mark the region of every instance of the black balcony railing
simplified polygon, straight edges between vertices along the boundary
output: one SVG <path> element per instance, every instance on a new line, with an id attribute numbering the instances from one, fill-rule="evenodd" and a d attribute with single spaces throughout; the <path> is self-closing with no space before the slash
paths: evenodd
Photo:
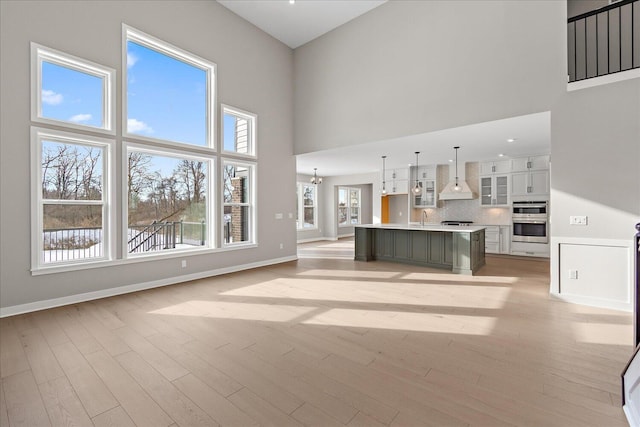
<path id="1" fill-rule="evenodd" d="M 640 0 L 621 0 L 599 9 L 576 16 L 568 19 L 568 68 L 569 82 L 578 81 L 629 70 L 640 67 Z"/>
<path id="2" fill-rule="evenodd" d="M 634 279 L 635 285 L 635 303 L 634 312 L 635 316 L 634 333 L 634 342 L 635 346 L 640 345 L 640 223 L 636 223 L 636 233 L 634 239 L 634 250 L 635 254 L 634 259 L 634 271 L 635 275 Z"/>

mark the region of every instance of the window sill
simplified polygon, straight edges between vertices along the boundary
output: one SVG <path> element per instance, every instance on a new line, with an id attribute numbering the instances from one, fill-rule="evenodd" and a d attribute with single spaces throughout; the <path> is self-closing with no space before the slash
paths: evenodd
<path id="1" fill-rule="evenodd" d="M 77 264 L 72 264 L 45 266 L 38 267 L 31 270 L 31 275 L 36 276 L 77 271 L 116 266 L 126 265 L 144 262 L 160 261 L 165 259 L 180 258 L 201 255 L 206 255 L 226 252 L 234 250 L 239 250 L 259 247 L 257 243 L 251 243 L 249 244 L 239 244 L 235 246 L 226 246 L 219 248 L 190 249 L 178 251 L 173 251 L 169 253 L 140 255 L 124 259 L 91 261 Z"/>

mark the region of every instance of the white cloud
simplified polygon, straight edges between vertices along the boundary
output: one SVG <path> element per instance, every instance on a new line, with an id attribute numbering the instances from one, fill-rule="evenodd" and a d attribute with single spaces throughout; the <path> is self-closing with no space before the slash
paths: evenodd
<path id="1" fill-rule="evenodd" d="M 46 104 L 54 106 L 57 105 L 61 104 L 63 101 L 63 95 L 55 92 L 51 90 L 42 90 L 42 102 Z"/>
<path id="2" fill-rule="evenodd" d="M 128 132 L 137 133 L 152 133 L 154 132 L 152 128 L 147 124 L 141 121 L 132 118 L 127 120 L 127 126 Z"/>
<path id="3" fill-rule="evenodd" d="M 91 114 L 79 114 L 72 116 L 69 120 L 69 121 L 78 123 L 83 122 L 85 122 L 91 120 L 92 116 Z"/>
<path id="4" fill-rule="evenodd" d="M 133 67 L 137 62 L 139 58 L 133 54 L 131 53 L 127 53 L 127 68 L 129 69 Z"/>

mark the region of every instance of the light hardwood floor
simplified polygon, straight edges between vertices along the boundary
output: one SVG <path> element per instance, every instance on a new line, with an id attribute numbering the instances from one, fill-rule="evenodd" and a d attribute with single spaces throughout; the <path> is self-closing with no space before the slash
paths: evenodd
<path id="1" fill-rule="evenodd" d="M 631 314 L 562 303 L 549 298 L 549 262 L 492 256 L 478 276 L 465 277 L 438 270 L 378 262 L 352 262 L 352 242 L 342 241 L 300 245 L 300 261 L 13 317 L 0 319 L 0 426 L 185 426 L 190 425 L 341 426 L 626 426 L 620 404 L 620 374 L 631 352 L 632 324 Z"/>

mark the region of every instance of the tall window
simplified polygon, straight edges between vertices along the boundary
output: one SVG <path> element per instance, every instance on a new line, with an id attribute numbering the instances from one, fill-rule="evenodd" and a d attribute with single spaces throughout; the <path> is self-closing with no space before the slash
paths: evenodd
<path id="1" fill-rule="evenodd" d="M 360 211 L 361 203 L 361 194 L 360 189 L 356 188 L 343 187 L 339 187 L 338 192 L 338 226 L 350 226 L 360 224 L 361 220 L 360 218 L 361 210 Z"/>
<path id="2" fill-rule="evenodd" d="M 33 176 L 34 180 L 34 203 L 35 209 L 32 214 L 35 226 L 33 261 L 34 269 L 39 266 L 56 265 L 110 259 L 109 218 L 109 161 L 112 149 L 112 141 L 69 133 L 38 128 L 32 128 L 32 150 L 35 156 Z"/>
<path id="3" fill-rule="evenodd" d="M 255 155 L 255 126 L 256 116 L 250 113 L 231 107 L 222 105 L 222 129 L 223 139 L 222 144 L 224 152 L 248 155 Z"/>
<path id="4" fill-rule="evenodd" d="M 210 246 L 209 226 L 209 182 L 213 159 L 202 156 L 191 156 L 175 151 L 155 151 L 141 145 L 128 144 L 127 157 L 127 185 L 128 205 L 127 254 L 155 253 L 159 251 L 193 249 Z"/>
<path id="5" fill-rule="evenodd" d="M 113 118 L 115 75 L 114 70 L 32 42 L 31 47 L 31 121 L 45 126 L 54 125 L 59 129 L 31 128 L 32 208 L 32 270 L 110 260 L 113 256 L 112 234 L 113 210 L 111 205 L 113 140 L 96 137 L 95 133 L 114 134 Z"/>
<path id="6" fill-rule="evenodd" d="M 32 120 L 45 123 L 56 124 L 75 129 L 84 129 L 101 130 L 113 133 L 113 90 L 115 83 L 115 73 L 112 69 L 33 43 L 31 47 L 32 55 L 33 78 L 32 91 Z"/>
<path id="7" fill-rule="evenodd" d="M 127 75 L 125 85 L 126 100 L 125 133 L 132 142 L 127 142 L 126 161 L 127 208 L 126 240 L 126 253 L 130 256 L 163 253 L 173 251 L 215 247 L 212 223 L 212 200 L 211 193 L 213 172 L 213 110 L 215 65 L 180 49 L 133 29 L 125 27 Z"/>
<path id="8" fill-rule="evenodd" d="M 215 65 L 205 60 L 131 28 L 125 27 L 126 49 L 126 105 L 125 130 L 128 135 L 156 141 L 171 142 L 213 148 L 214 89 Z"/>
<path id="9" fill-rule="evenodd" d="M 317 196 L 317 186 L 314 184 L 298 183 L 297 188 L 297 210 L 296 222 L 298 230 L 308 230 L 317 228 L 317 204 L 316 200 Z"/>
<path id="10" fill-rule="evenodd" d="M 235 245 L 255 242 L 253 225 L 254 223 L 254 173 L 255 165 L 226 160 L 223 163 L 223 245 Z"/>

